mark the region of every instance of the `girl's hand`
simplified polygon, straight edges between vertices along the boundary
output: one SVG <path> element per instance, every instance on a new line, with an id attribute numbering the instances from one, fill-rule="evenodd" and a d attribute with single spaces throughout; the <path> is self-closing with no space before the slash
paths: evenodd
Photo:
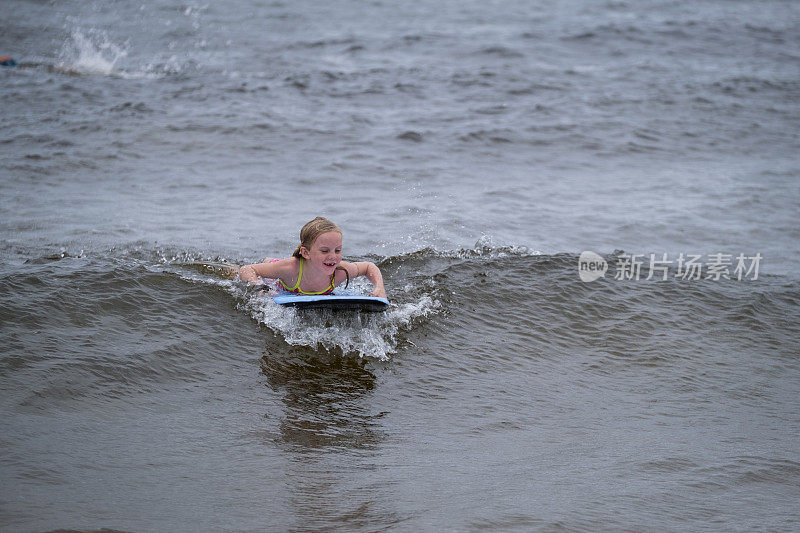
<path id="1" fill-rule="evenodd" d="M 380 288 L 375 290 L 370 293 L 370 296 L 376 297 L 387 298 L 386 293 L 384 288 Z"/>
<path id="2" fill-rule="evenodd" d="M 383 278 L 379 269 L 374 263 L 368 262 L 362 262 L 348 263 L 342 262 L 342 266 L 346 268 L 349 272 L 351 277 L 366 276 L 369 281 L 373 284 L 374 289 L 369 295 L 375 297 L 387 298 L 385 289 L 383 283 Z"/>
<path id="3" fill-rule="evenodd" d="M 270 285 L 266 284 L 262 284 L 255 287 L 257 292 L 256 293 L 258 297 L 270 296 L 274 296 L 279 293 L 273 289 Z"/>

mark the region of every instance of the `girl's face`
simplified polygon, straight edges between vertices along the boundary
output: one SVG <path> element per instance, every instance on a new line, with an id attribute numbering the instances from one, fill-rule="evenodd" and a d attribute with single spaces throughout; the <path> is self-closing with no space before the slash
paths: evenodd
<path id="1" fill-rule="evenodd" d="M 311 246 L 310 250 L 303 247 L 301 250 L 302 256 L 316 267 L 324 271 L 328 274 L 332 274 L 342 259 L 342 234 L 335 231 L 320 234 Z"/>

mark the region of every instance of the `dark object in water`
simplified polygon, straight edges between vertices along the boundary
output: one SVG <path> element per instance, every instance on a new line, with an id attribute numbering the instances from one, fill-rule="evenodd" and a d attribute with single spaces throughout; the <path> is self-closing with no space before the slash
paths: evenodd
<path id="1" fill-rule="evenodd" d="M 0 66 L 9 67 L 13 67 L 18 65 L 18 63 L 12 58 L 8 56 L 0 56 Z"/>

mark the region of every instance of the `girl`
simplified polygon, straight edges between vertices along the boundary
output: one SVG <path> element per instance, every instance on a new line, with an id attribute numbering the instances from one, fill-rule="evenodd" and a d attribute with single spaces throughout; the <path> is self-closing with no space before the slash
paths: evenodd
<path id="1" fill-rule="evenodd" d="M 351 263 L 342 261 L 342 232 L 334 223 L 322 217 L 318 217 L 303 226 L 300 233 L 300 244 L 291 256 L 286 259 L 265 258 L 263 263 L 242 266 L 238 273 L 241 280 L 256 285 L 262 284 L 258 278 L 276 279 L 278 290 L 302 294 L 330 294 L 338 284 L 359 276 L 365 276 L 374 284 L 374 289 L 369 295 L 386 298 L 382 275 L 377 266 L 370 262 L 355 262 Z"/>

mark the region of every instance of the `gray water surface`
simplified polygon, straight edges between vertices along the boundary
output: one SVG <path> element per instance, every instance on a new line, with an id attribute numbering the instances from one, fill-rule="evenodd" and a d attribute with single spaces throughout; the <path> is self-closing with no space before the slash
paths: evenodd
<path id="1" fill-rule="evenodd" d="M 0 70 L 0 509 L 2 531 L 96 530 L 139 531 L 406 531 L 797 530 L 800 476 L 798 231 L 800 10 L 794 2 L 416 2 L 235 2 L 200 4 L 159 0 L 154 3 L 9 1 L 0 34 L 0 52 L 21 64 Z M 383 271 L 392 308 L 380 315 L 301 313 L 280 308 L 205 267 L 217 262 L 245 263 L 292 253 L 302 224 L 320 214 L 342 227 L 346 259 L 375 261 Z M 682 278 L 677 260 L 690 255 L 730 255 L 729 279 Z M 610 264 L 605 278 L 586 284 L 578 276 L 578 255 L 590 249 Z M 643 258 L 641 279 L 618 279 L 622 253 Z M 761 258 L 758 271 L 737 279 L 732 269 L 738 255 Z M 670 259 L 667 279 L 647 279 L 650 256 Z"/>

